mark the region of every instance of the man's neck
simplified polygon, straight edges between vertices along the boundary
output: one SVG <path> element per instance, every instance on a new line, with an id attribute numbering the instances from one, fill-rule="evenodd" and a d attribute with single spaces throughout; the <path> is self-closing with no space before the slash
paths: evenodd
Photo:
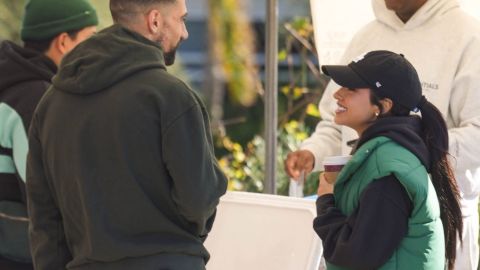
<path id="1" fill-rule="evenodd" d="M 419 0 L 415 3 L 409 8 L 405 10 L 401 11 L 397 11 L 396 14 L 402 21 L 402 22 L 407 23 L 413 16 L 428 0 Z"/>
<path id="2" fill-rule="evenodd" d="M 52 61 L 57 67 L 58 68 L 60 64 L 62 57 L 62 56 L 55 52 L 51 49 L 48 50 L 48 51 L 43 54 Z"/>
<path id="3" fill-rule="evenodd" d="M 415 12 L 413 13 L 396 13 L 396 14 L 400 19 L 403 23 L 407 23 L 410 18 L 415 14 Z"/>

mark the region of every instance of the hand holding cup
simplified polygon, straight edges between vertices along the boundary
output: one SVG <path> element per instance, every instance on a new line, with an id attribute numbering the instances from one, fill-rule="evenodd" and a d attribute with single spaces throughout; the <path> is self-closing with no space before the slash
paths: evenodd
<path id="1" fill-rule="evenodd" d="M 323 162 L 324 168 L 324 176 L 326 181 L 331 184 L 335 183 L 339 173 L 347 162 L 350 160 L 351 156 L 349 155 L 347 156 L 330 156 L 325 158 Z"/>

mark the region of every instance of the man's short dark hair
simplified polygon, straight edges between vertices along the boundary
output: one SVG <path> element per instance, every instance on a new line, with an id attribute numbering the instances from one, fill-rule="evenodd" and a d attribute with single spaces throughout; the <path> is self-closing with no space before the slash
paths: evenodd
<path id="1" fill-rule="evenodd" d="M 178 0 L 110 0 L 110 9 L 114 22 L 119 23 L 127 23 L 138 14 L 145 12 L 145 9 L 153 5 L 158 4 L 173 4 Z"/>
<path id="2" fill-rule="evenodd" d="M 34 40 L 26 40 L 24 43 L 24 47 L 30 49 L 34 50 L 40 53 L 44 53 L 47 52 L 51 45 L 53 41 L 58 35 L 47 39 L 38 41 Z M 77 29 L 79 30 L 75 30 L 67 32 L 67 33 L 71 39 L 75 40 L 76 39 L 78 34 L 82 29 Z"/>

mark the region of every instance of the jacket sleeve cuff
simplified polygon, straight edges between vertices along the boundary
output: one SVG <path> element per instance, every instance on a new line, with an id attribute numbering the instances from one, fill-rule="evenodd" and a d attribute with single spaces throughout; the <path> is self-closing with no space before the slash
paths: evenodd
<path id="1" fill-rule="evenodd" d="M 333 194 L 324 194 L 326 195 L 319 196 L 316 201 L 317 210 L 317 214 L 325 213 L 329 208 L 335 207 L 335 199 Z"/>

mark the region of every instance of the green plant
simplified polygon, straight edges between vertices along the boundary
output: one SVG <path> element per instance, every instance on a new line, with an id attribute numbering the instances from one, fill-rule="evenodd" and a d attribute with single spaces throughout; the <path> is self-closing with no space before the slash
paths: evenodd
<path id="1" fill-rule="evenodd" d="M 264 187 L 265 147 L 265 140 L 260 136 L 256 136 L 244 147 L 238 143 L 232 142 L 229 137 L 223 137 L 219 142 L 220 146 L 227 152 L 219 160 L 220 165 L 226 174 L 229 180 L 228 190 L 255 192 L 262 192 Z M 283 158 L 291 151 L 296 150 L 298 146 L 308 135 L 307 130 L 303 124 L 294 120 L 289 122 L 280 130 L 277 157 L 277 194 L 284 195 L 288 195 L 289 178 L 286 174 L 283 168 Z M 318 186 L 318 174 L 313 174 L 308 177 L 303 190 L 305 194 L 314 194 Z"/>
<path id="2" fill-rule="evenodd" d="M 300 122 L 312 126 L 316 124 L 320 117 L 317 107 L 318 102 L 322 94 L 328 80 L 325 76 L 321 74 L 316 63 L 318 56 L 314 45 L 313 28 L 310 18 L 304 17 L 298 17 L 284 24 L 284 28 L 287 34 L 284 41 L 285 47 L 279 53 L 279 60 L 287 63 L 289 82 L 287 85 L 283 85 L 280 92 L 284 101 L 283 108 L 283 113 L 280 117 L 279 125 L 281 128 L 284 124 L 292 119 L 296 119 Z M 295 57 L 299 58 L 299 64 L 295 64 Z"/>
<path id="3" fill-rule="evenodd" d="M 256 102 L 258 91 L 258 86 L 259 80 L 255 63 L 255 50 L 254 33 L 247 14 L 246 5 L 243 1 L 229 0 L 209 0 L 208 5 L 210 18 L 208 23 L 209 31 L 210 44 L 212 52 L 211 56 L 214 58 L 212 62 L 216 62 L 221 71 L 215 71 L 223 74 L 227 89 L 232 101 L 246 107 L 250 107 Z"/>
<path id="4" fill-rule="evenodd" d="M 0 2 L 0 35 L 1 39 L 6 39 L 11 40 L 15 42 L 20 42 L 20 31 L 21 19 L 23 12 L 24 4 L 25 0 L 19 0 L 13 1 L 4 1 Z"/>
<path id="5" fill-rule="evenodd" d="M 287 63 L 289 83 L 280 87 L 279 94 L 279 128 L 277 158 L 277 194 L 288 195 L 289 179 L 284 170 L 284 160 L 289 152 L 297 150 L 303 140 L 307 138 L 320 118 L 320 114 L 318 110 L 317 105 L 327 81 L 326 77 L 321 75 L 315 62 L 317 57 L 313 40 L 313 28 L 309 18 L 296 18 L 292 21 L 284 24 L 285 34 L 285 48 L 279 52 L 279 60 Z M 262 192 L 264 188 L 265 144 L 263 137 L 257 135 L 247 141 L 239 142 L 226 135 L 217 134 L 217 153 L 220 158 L 220 164 L 229 178 L 229 190 L 234 190 L 254 192 Z M 318 174 L 312 174 L 307 177 L 304 187 L 304 195 L 315 194 L 318 186 Z M 251 121 L 259 121 L 257 118 Z"/>

